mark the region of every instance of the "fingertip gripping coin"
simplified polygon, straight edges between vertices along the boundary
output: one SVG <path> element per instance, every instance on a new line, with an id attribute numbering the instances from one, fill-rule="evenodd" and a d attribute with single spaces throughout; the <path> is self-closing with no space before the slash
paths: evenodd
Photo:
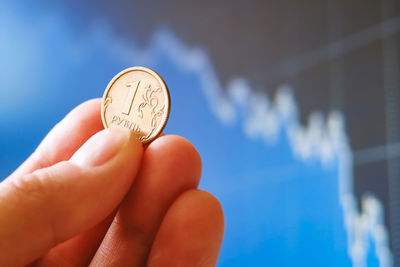
<path id="1" fill-rule="evenodd" d="M 127 128 L 134 132 L 145 145 L 155 139 L 163 130 L 167 122 L 170 111 L 170 96 L 167 86 L 161 76 L 154 71 L 144 67 L 131 67 L 120 72 L 111 80 L 106 89 L 102 98 L 101 113 L 102 121 L 105 128 L 114 127 L 114 126 Z"/>

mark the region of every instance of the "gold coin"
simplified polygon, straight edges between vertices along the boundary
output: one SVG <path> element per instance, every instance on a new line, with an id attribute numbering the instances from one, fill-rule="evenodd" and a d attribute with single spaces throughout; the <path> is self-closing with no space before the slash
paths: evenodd
<path id="1" fill-rule="evenodd" d="M 144 67 L 131 67 L 120 72 L 111 80 L 106 89 L 103 96 L 101 110 L 102 121 L 105 128 L 116 126 L 128 128 L 136 134 L 143 143 L 148 143 L 155 139 L 163 130 L 168 120 L 170 109 L 170 97 L 168 89 L 163 79 L 154 71 Z"/>

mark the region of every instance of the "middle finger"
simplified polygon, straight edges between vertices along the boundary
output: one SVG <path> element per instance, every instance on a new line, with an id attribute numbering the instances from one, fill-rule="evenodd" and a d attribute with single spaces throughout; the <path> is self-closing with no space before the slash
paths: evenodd
<path id="1" fill-rule="evenodd" d="M 95 266 L 101 265 L 114 266 L 142 266 L 146 260 L 156 233 L 166 212 L 175 199 L 184 191 L 197 187 L 201 173 L 201 159 L 194 147 L 186 140 L 177 136 L 163 136 L 150 143 L 143 156 L 142 167 L 130 191 L 122 203 L 118 212 L 95 256 L 91 264 Z"/>

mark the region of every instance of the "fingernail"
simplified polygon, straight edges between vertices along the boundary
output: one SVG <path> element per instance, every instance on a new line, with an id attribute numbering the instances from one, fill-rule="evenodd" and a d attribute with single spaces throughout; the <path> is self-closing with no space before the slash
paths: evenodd
<path id="1" fill-rule="evenodd" d="M 97 166 L 104 164 L 111 159 L 128 143 L 131 133 L 129 130 L 121 127 L 113 127 L 101 131 L 97 133 L 88 140 L 72 157 L 70 161 L 82 166 L 92 167 Z"/>

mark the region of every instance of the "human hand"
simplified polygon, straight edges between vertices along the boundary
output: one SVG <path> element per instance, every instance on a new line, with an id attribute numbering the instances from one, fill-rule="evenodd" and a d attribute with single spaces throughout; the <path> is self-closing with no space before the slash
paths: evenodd
<path id="1" fill-rule="evenodd" d="M 162 136 L 155 140 L 145 149 L 137 138 L 126 129 L 116 128 L 104 130 L 100 118 L 100 99 L 95 99 L 80 105 L 61 121 L 46 137 L 35 152 L 11 175 L 0 184 L 0 266 L 22 266 L 31 264 L 38 266 L 212 266 L 216 264 L 223 236 L 224 222 L 222 209 L 218 201 L 210 194 L 197 189 L 201 172 L 201 160 L 195 148 L 186 140 L 177 136 Z"/>

